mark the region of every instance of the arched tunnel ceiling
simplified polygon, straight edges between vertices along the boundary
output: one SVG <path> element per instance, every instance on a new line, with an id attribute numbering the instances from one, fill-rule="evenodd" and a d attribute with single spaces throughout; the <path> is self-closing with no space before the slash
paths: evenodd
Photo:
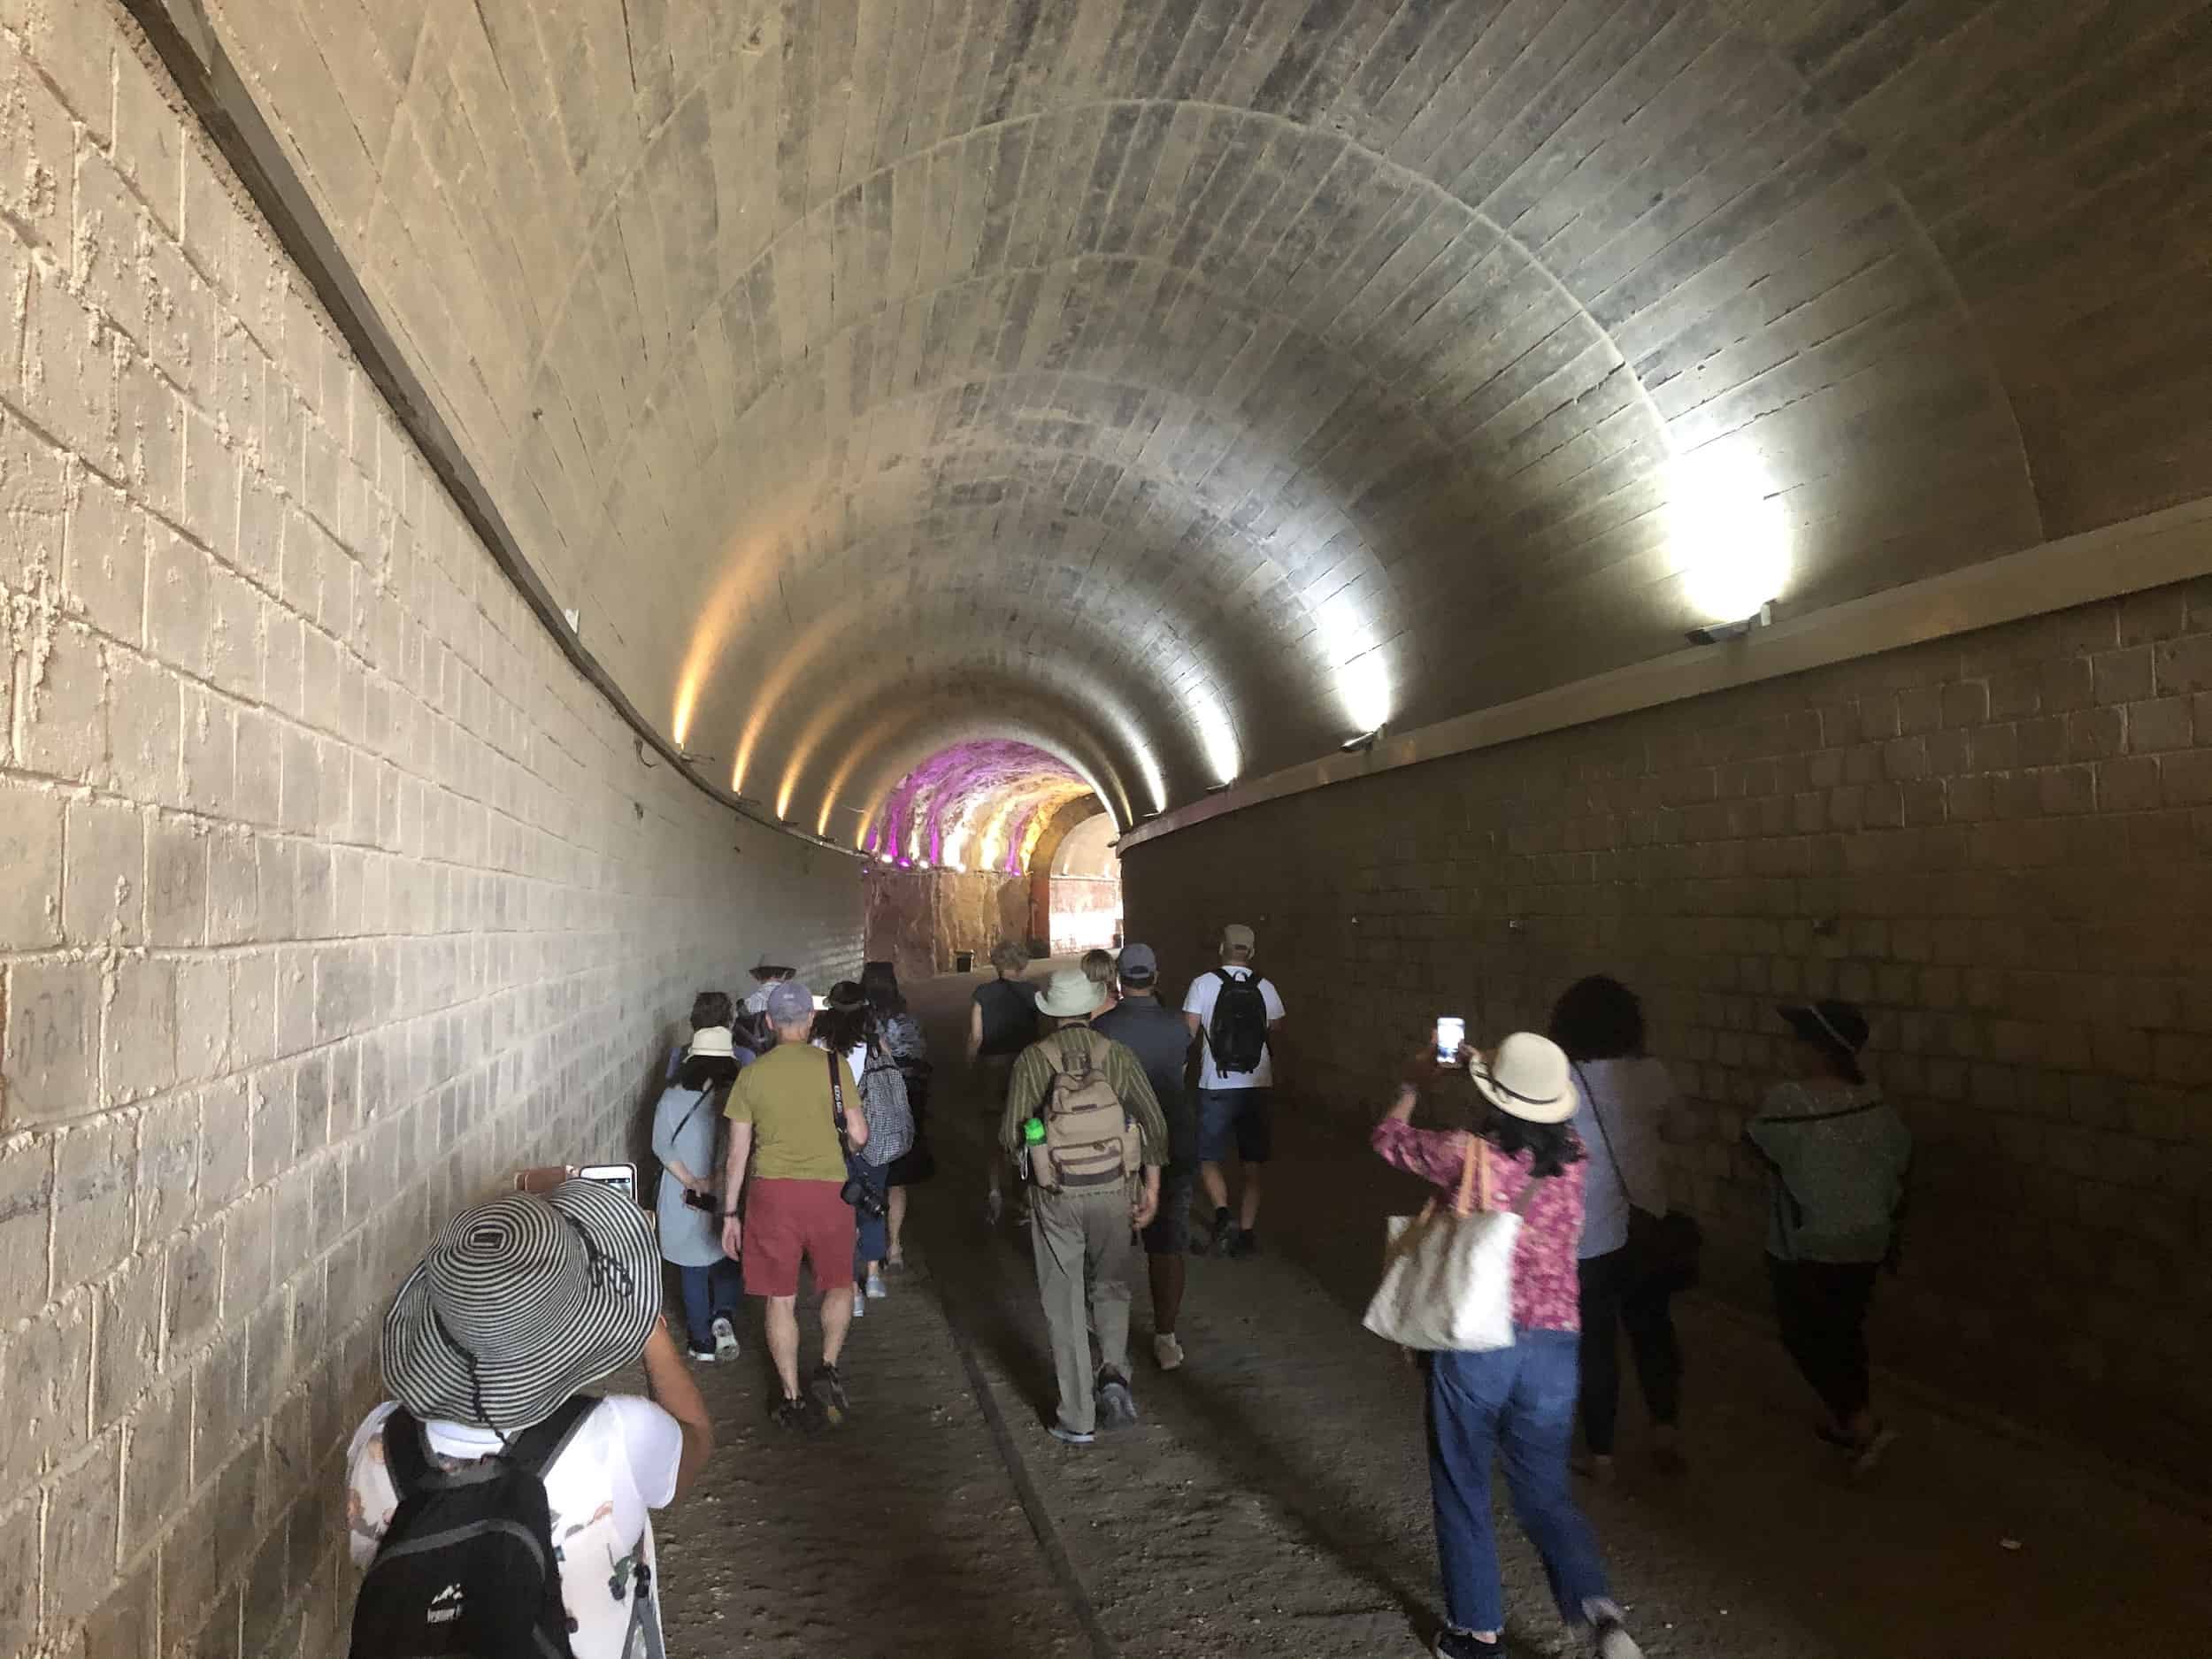
<path id="1" fill-rule="evenodd" d="M 1815 608 L 2202 494 L 2212 485 L 2211 9 L 2198 0 L 206 0 L 216 27 L 363 280 L 541 574 L 632 700 L 747 794 L 842 841 L 905 771 L 987 721 L 1071 763 L 1124 823 L 1221 780 L 1308 759 L 1372 725 L 1411 726 L 1659 654 L 1752 591 Z"/>
<path id="2" fill-rule="evenodd" d="M 1055 755 L 1019 741 L 983 738 L 955 743 L 935 752 L 902 776 L 883 795 L 863 805 L 866 825 L 858 841 L 861 849 L 891 864 L 1025 873 L 1048 826 L 1071 803 L 1083 802 L 1097 816 L 1099 803 L 1090 785 Z"/>

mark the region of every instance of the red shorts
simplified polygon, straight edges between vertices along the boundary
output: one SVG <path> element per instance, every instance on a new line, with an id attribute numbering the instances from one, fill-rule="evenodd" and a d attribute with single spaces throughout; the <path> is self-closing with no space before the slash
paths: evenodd
<path id="1" fill-rule="evenodd" d="M 756 1179 L 749 1185 L 742 1232 L 742 1271 L 747 1294 L 757 1297 L 791 1298 L 798 1294 L 802 1257 L 810 1264 L 817 1290 L 826 1292 L 852 1288 L 856 1229 L 854 1212 L 840 1195 L 841 1183 L 821 1179 Z"/>

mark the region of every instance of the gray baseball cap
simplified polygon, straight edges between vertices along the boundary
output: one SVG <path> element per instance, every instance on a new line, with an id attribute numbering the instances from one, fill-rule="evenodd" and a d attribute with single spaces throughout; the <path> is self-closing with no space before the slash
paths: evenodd
<path id="1" fill-rule="evenodd" d="M 765 1000 L 765 1011 L 771 1021 L 779 1025 L 791 1025 L 810 1021 L 815 1011 L 814 997 L 810 989 L 795 979 L 777 982 L 770 990 Z"/>
<path id="2" fill-rule="evenodd" d="M 1126 983 L 1148 984 L 1156 978 L 1158 965 L 1155 951 L 1149 946 L 1141 943 L 1130 943 L 1124 946 L 1118 958 L 1118 969 L 1120 976 Z"/>

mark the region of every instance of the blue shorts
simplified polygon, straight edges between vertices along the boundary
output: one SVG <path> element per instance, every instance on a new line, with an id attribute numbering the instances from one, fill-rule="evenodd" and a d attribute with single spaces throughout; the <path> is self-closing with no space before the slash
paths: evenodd
<path id="1" fill-rule="evenodd" d="M 1267 1163 L 1271 1154 L 1271 1091 L 1264 1087 L 1197 1090 L 1201 1160 L 1216 1164 L 1226 1160 L 1233 1143 L 1240 1162 L 1256 1164 Z"/>

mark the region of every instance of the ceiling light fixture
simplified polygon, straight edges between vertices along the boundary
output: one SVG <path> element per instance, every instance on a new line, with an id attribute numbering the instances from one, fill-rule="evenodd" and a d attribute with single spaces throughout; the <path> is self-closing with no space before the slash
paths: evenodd
<path id="1" fill-rule="evenodd" d="M 1702 625 L 1687 630 L 1685 637 L 1694 645 L 1710 645 L 1745 638 L 1755 628 L 1771 625 L 1774 609 L 1770 601 L 1749 616 L 1729 621 Z"/>
<path id="2" fill-rule="evenodd" d="M 1379 726 L 1346 741 L 1340 746 L 1341 753 L 1364 753 L 1371 750 L 1383 734 L 1384 728 Z"/>
<path id="3" fill-rule="evenodd" d="M 1218 795 L 1228 791 L 1234 787 L 1234 780 L 1225 780 L 1208 786 L 1205 792 L 1209 795 Z"/>

